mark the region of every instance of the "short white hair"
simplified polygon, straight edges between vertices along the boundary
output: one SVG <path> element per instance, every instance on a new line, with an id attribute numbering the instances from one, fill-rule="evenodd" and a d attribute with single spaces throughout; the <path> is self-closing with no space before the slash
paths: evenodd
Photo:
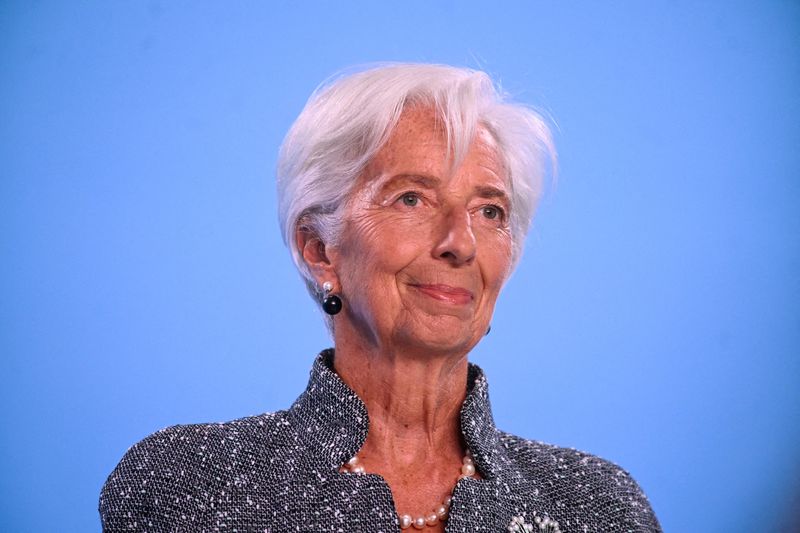
<path id="1" fill-rule="evenodd" d="M 479 125 L 485 127 L 495 138 L 506 169 L 511 195 L 510 225 L 513 242 L 512 266 L 516 266 L 521 256 L 526 235 L 543 188 L 543 177 L 548 167 L 554 170 L 556 154 L 549 129 L 540 115 L 527 106 L 508 102 L 505 96 L 485 72 L 443 65 L 425 64 L 387 64 L 335 78 L 319 87 L 312 95 L 285 138 L 280 150 L 277 167 L 277 184 L 280 225 L 284 240 L 291 251 L 292 257 L 312 296 L 319 302 L 323 293 L 309 270 L 297 245 L 296 233 L 299 227 L 316 235 L 327 245 L 337 243 L 343 223 L 342 212 L 359 175 L 389 138 L 406 106 L 425 106 L 435 110 L 444 128 L 454 167 L 465 157 Z"/>

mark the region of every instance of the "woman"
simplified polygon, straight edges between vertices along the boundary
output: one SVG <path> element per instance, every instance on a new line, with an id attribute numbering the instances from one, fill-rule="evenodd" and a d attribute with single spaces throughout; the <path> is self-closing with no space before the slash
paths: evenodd
<path id="1" fill-rule="evenodd" d="M 538 116 L 523 107 L 505 103 L 485 74 L 446 66 L 394 65 L 364 71 L 336 81 L 314 94 L 286 138 L 280 154 L 278 180 L 281 226 L 296 264 L 314 299 L 322 305 L 336 348 L 322 352 L 313 365 L 308 388 L 288 410 L 217 424 L 178 426 L 159 431 L 130 449 L 108 480 L 101 495 L 100 510 L 105 531 L 154 531 L 385 532 L 413 529 L 435 532 L 564 531 L 661 531 L 641 489 L 621 468 L 590 455 L 522 439 L 495 429 L 483 372 L 467 360 L 469 352 L 489 330 L 495 300 L 518 259 L 539 193 L 543 164 L 553 152 L 548 131 Z"/>

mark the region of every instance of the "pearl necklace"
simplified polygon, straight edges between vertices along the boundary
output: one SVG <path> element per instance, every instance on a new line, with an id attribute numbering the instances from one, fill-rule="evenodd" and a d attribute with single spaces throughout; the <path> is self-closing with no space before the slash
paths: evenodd
<path id="1" fill-rule="evenodd" d="M 439 522 L 445 522 L 449 514 L 452 496 L 450 495 L 445 498 L 443 502 L 428 513 L 423 515 L 419 515 L 415 518 L 407 514 L 398 514 L 398 517 L 401 529 L 405 530 L 412 527 L 418 530 L 424 529 L 427 526 L 434 526 Z M 462 460 L 461 472 L 459 479 L 475 476 L 476 471 L 471 453 L 468 450 Z M 364 474 L 366 469 L 361 465 L 357 454 L 342 466 L 340 471 L 358 474 Z"/>

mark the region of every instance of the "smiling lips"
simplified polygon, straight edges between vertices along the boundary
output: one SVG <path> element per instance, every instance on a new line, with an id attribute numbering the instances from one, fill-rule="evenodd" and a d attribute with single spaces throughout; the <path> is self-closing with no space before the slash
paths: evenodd
<path id="1" fill-rule="evenodd" d="M 416 284 L 412 286 L 424 294 L 439 301 L 456 305 L 463 305 L 471 303 L 474 298 L 473 293 L 467 289 L 438 284 L 428 285 L 430 284 Z"/>

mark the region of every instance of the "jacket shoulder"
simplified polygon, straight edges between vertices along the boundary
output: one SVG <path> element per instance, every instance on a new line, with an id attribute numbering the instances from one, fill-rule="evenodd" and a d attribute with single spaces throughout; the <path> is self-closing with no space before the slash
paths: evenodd
<path id="1" fill-rule="evenodd" d="M 102 489 L 99 502 L 99 510 L 104 531 L 162 531 L 184 522 L 190 529 L 193 522 L 208 523 L 214 516 L 219 496 L 235 492 L 238 484 L 247 483 L 247 473 L 256 469 L 268 472 L 276 457 L 271 451 L 282 446 L 291 431 L 283 411 L 239 419 L 224 423 L 177 425 L 160 430 L 148 436 L 130 448 L 109 476 Z"/>
<path id="2" fill-rule="evenodd" d="M 519 474 L 521 491 L 530 495 L 531 499 L 542 503 L 548 510 L 548 515 L 570 530 L 607 531 L 661 532 L 661 528 L 646 496 L 638 484 L 628 472 L 613 462 L 585 452 L 527 439 L 501 432 L 500 441 L 512 466 Z"/>

